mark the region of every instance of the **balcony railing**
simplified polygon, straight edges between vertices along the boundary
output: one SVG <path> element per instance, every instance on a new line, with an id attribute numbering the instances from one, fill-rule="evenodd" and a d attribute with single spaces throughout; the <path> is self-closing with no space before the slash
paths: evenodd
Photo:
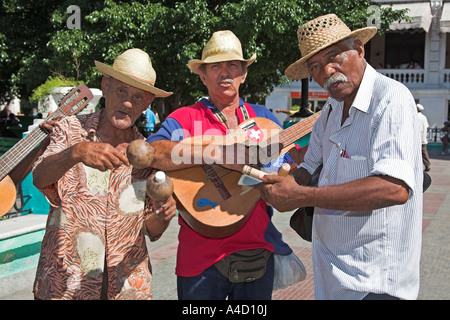
<path id="1" fill-rule="evenodd" d="M 423 69 L 377 69 L 378 72 L 384 75 L 400 82 L 404 84 L 409 88 L 419 88 L 425 85 L 430 84 L 426 82 L 428 81 L 427 71 Z M 450 88 L 450 69 L 445 69 L 440 72 L 439 80 L 439 84 L 447 88 Z M 320 86 L 310 76 L 309 81 L 310 87 L 314 88 L 312 89 L 320 88 Z"/>
<path id="2" fill-rule="evenodd" d="M 441 73 L 441 78 L 442 84 L 446 87 L 450 87 L 450 69 L 444 69 Z"/>
<path id="3" fill-rule="evenodd" d="M 377 69 L 378 72 L 384 75 L 400 82 L 404 84 L 408 87 L 419 87 L 424 85 L 426 80 L 425 75 L 425 70 L 421 69 Z M 314 88 L 319 86 L 315 82 L 311 76 L 309 79 L 310 85 Z M 446 76 L 446 80 L 448 85 L 450 86 L 450 70 L 445 70 L 447 71 Z"/>
<path id="4" fill-rule="evenodd" d="M 425 70 L 421 69 L 377 69 L 377 71 L 384 75 L 400 82 L 404 84 L 409 87 L 419 86 L 425 84 Z"/>

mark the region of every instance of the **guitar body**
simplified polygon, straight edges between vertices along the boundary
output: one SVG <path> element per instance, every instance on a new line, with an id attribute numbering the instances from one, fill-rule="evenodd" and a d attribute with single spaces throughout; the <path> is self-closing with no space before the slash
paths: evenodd
<path id="1" fill-rule="evenodd" d="M 220 238 L 229 236 L 241 229 L 250 216 L 253 208 L 259 199 L 260 193 L 258 190 L 250 186 L 239 186 L 238 182 L 242 174 L 236 171 L 231 171 L 222 178 L 223 184 L 228 186 L 227 189 L 231 198 L 224 199 L 207 176 L 205 170 L 201 167 L 194 167 L 188 170 L 181 170 L 173 171 L 168 173 L 174 184 L 174 193 L 181 206 L 178 206 L 180 214 L 190 227 L 205 236 L 215 238 Z M 201 199 L 207 199 L 204 206 Z"/>
<path id="2" fill-rule="evenodd" d="M 15 185 L 11 178 L 7 175 L 5 178 L 0 181 L 0 213 L 6 213 L 12 208 L 15 203 L 16 199 L 16 194 L 17 194 Z M 4 214 L 0 214 L 1 217 Z"/>
<path id="3" fill-rule="evenodd" d="M 182 217 L 191 228 L 205 236 L 213 238 L 220 238 L 229 236 L 241 229 L 250 217 L 252 212 L 260 197 L 259 190 L 250 186 L 238 185 L 242 173 L 214 164 L 209 166 L 202 166 L 167 172 L 174 184 L 174 193 L 178 201 L 178 209 Z M 182 140 L 180 143 L 190 145 L 212 146 L 216 145 L 222 147 L 227 144 L 231 144 L 237 141 L 248 141 L 245 130 L 240 130 L 228 136 L 196 136 Z M 248 120 L 240 124 L 241 129 L 250 123 L 262 129 L 265 138 L 258 145 L 265 145 L 268 137 L 276 137 L 282 130 L 276 123 L 268 119 L 256 117 Z M 284 153 L 296 146 L 291 146 L 280 151 Z M 280 154 L 276 153 L 275 158 Z"/>

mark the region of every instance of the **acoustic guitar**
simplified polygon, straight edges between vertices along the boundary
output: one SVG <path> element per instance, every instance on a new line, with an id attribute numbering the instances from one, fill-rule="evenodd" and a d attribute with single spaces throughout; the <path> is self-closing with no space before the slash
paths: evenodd
<path id="1" fill-rule="evenodd" d="M 205 236 L 213 238 L 220 238 L 229 236 L 240 230 L 249 218 L 260 197 L 259 190 L 248 185 L 242 185 L 238 183 L 242 175 L 240 172 L 227 169 L 217 164 L 206 165 L 167 172 L 174 184 L 174 193 L 177 199 L 178 209 L 181 215 L 191 228 Z M 293 157 L 285 156 L 294 147 L 293 142 L 310 133 L 315 122 L 321 114 L 318 112 L 283 130 L 274 122 L 268 119 L 259 117 L 248 119 L 239 125 L 240 129 L 230 135 L 224 136 L 196 136 L 184 139 L 180 142 L 179 146 L 190 145 L 205 147 L 211 150 L 215 147 L 222 147 L 238 142 L 252 143 L 250 145 L 269 146 L 278 141 L 282 145 L 281 151 L 266 159 L 270 163 L 281 154 L 286 158 L 290 159 L 294 165 Z"/>
<path id="2" fill-rule="evenodd" d="M 8 175 L 18 164 L 46 138 L 49 133 L 38 127 L 37 127 L 19 141 L 5 153 L 0 158 L 0 217 L 6 214 L 13 206 L 16 200 L 16 188 L 14 183 Z M 49 116 L 46 120 L 50 120 L 54 118 L 75 115 L 85 108 L 89 102 L 93 97 L 92 93 L 87 86 L 81 84 L 65 95 L 59 104 L 59 108 Z"/>

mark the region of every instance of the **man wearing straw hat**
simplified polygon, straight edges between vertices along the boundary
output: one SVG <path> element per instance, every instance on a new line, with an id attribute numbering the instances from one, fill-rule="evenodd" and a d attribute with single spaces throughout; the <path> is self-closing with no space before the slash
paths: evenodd
<path id="1" fill-rule="evenodd" d="M 178 295 L 179 299 L 209 299 L 218 300 L 267 299 L 271 298 L 274 279 L 274 260 L 273 256 L 274 246 L 279 253 L 289 254 L 293 251 L 281 240 L 281 236 L 270 221 L 266 203 L 261 200 L 255 206 L 248 221 L 239 231 L 230 236 L 222 238 L 209 238 L 193 230 L 180 215 L 179 220 L 180 228 L 176 270 Z M 169 115 L 158 132 L 149 137 L 148 141 L 154 146 L 157 151 L 152 165 L 160 169 L 169 171 L 193 166 L 193 163 L 175 164 L 172 160 L 172 151 L 186 135 L 200 135 L 205 134 L 226 135 L 244 120 L 255 116 L 267 118 L 279 123 L 269 110 L 261 106 L 245 103 L 239 96 L 239 87 L 245 81 L 247 74 L 247 67 L 255 61 L 256 55 L 244 60 L 240 41 L 231 31 L 225 30 L 214 33 L 203 49 L 201 60 L 196 59 L 189 61 L 188 68 L 198 75 L 208 90 L 209 98 L 204 98 L 194 105 L 180 108 Z M 258 270 L 245 279 L 233 281 L 228 273 L 227 261 L 237 259 L 238 255 L 251 257 L 262 262 L 256 267 L 247 262 L 242 264 Z M 212 162 L 224 164 L 225 160 L 212 158 Z M 268 242 L 269 234 L 278 240 Z M 243 273 L 248 271 L 238 270 Z"/>
<path id="2" fill-rule="evenodd" d="M 376 28 L 369 27 L 351 31 L 334 13 L 316 18 L 300 27 L 298 35 L 302 58 L 291 65 L 285 72 L 291 79 L 302 79 L 310 76 L 331 94 L 313 129 L 309 146 L 303 162 L 294 175 L 286 178 L 267 176 L 262 179 L 267 183 L 262 186 L 263 197 L 281 211 L 310 206 L 315 207 L 312 231 L 312 241 L 315 293 L 316 299 L 417 299 L 419 287 L 419 263 L 421 250 L 422 192 L 422 181 L 423 177 L 420 144 L 420 132 L 415 102 L 411 94 L 405 86 L 378 73 L 364 60 L 364 45 L 376 32 Z M 323 165 L 317 188 L 305 187 L 312 174 L 321 165 Z"/>
<path id="3" fill-rule="evenodd" d="M 145 189 L 146 181 L 153 169 L 136 169 L 130 165 L 125 153 L 128 143 L 136 139 L 144 139 L 137 129 L 134 123 L 155 97 L 168 97 L 171 93 L 154 87 L 156 75 L 148 55 L 140 49 L 129 49 L 116 58 L 112 67 L 97 61 L 96 66 L 103 76 L 101 87 L 105 101 L 105 108 L 89 115 L 65 118 L 55 125 L 47 149 L 34 165 L 33 172 L 34 183 L 48 199 L 51 205 L 34 287 L 35 299 L 151 299 L 151 268 L 144 233 L 152 240 L 157 240 L 167 227 L 171 218 L 175 215 L 175 202 L 172 197 L 164 207 L 146 197 Z"/>

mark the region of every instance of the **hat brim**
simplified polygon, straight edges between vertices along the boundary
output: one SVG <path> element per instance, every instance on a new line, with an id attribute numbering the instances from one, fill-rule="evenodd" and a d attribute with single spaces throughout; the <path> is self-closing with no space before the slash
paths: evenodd
<path id="1" fill-rule="evenodd" d="M 139 80 L 127 74 L 117 70 L 99 61 L 95 61 L 95 64 L 99 72 L 106 76 L 112 77 L 127 84 L 139 89 L 149 92 L 153 94 L 157 97 L 167 97 L 173 94 L 173 92 L 167 92 L 163 90 L 157 88 L 149 84 Z"/>
<path id="2" fill-rule="evenodd" d="M 188 62 L 188 66 L 191 71 L 197 74 L 199 69 L 200 65 L 205 64 L 221 62 L 230 61 L 242 61 L 247 63 L 247 66 L 251 65 L 256 59 L 256 54 L 254 54 L 248 59 L 243 59 L 240 57 L 234 54 L 230 53 L 225 53 L 227 54 L 220 54 L 212 56 L 209 56 L 203 60 L 193 59 Z"/>
<path id="3" fill-rule="evenodd" d="M 352 32 L 334 40 L 318 48 L 307 55 L 298 60 L 289 66 L 285 71 L 285 75 L 289 78 L 296 80 L 304 79 L 310 76 L 310 73 L 307 66 L 307 60 L 316 54 L 324 49 L 345 39 L 350 37 L 354 37 L 359 40 L 364 44 L 368 42 L 377 32 L 377 27 L 366 27 L 364 28 L 358 29 Z"/>

